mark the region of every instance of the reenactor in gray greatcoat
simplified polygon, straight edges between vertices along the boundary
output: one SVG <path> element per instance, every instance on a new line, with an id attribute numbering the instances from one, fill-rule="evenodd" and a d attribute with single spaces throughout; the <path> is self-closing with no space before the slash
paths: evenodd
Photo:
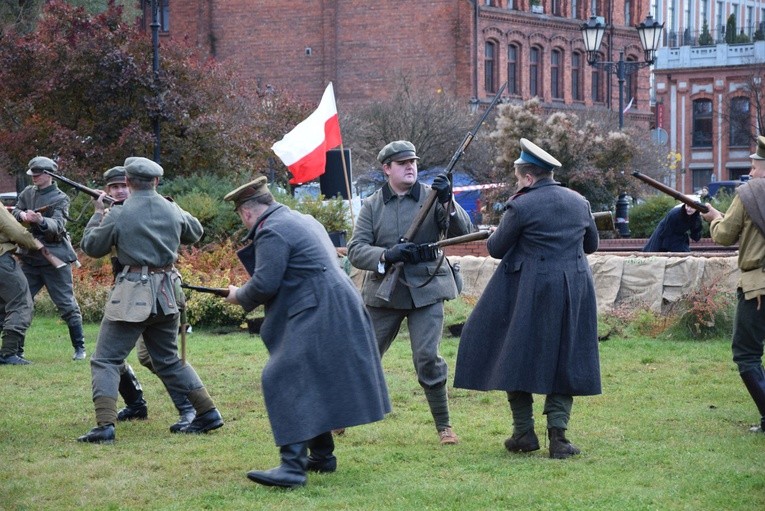
<path id="1" fill-rule="evenodd" d="M 267 179 L 263 176 L 225 195 L 225 200 L 233 201 L 237 212 L 249 231 L 247 238 L 253 242 L 242 250 L 250 256 L 241 258 L 252 278 L 241 287 L 229 286 L 227 302 L 240 305 L 249 311 L 262 304 L 267 308 L 260 333 L 270 357 L 262 372 L 262 390 L 275 441 L 280 449 L 281 465 L 273 469 L 251 471 L 246 475 L 253 481 L 264 485 L 290 488 L 306 484 L 306 471 L 335 472 L 338 461 L 334 453 L 333 430 L 380 421 L 391 409 L 371 321 L 349 276 L 338 266 L 336 251 L 324 227 L 312 217 L 297 212 L 275 201 L 267 186 Z"/>
<path id="2" fill-rule="evenodd" d="M 109 443 L 114 441 L 120 371 L 125 360 L 141 335 L 151 358 L 155 371 L 169 391 L 185 395 L 196 409 L 196 419 L 179 431 L 185 433 L 205 433 L 223 426 L 223 420 L 212 399 L 192 366 L 179 358 L 177 342 L 180 314 L 185 301 L 178 272 L 174 267 L 180 245 L 194 243 L 202 237 L 203 230 L 199 221 L 176 204 L 157 194 L 156 187 L 164 171 L 161 166 L 145 158 L 138 158 L 125 167 L 130 194 L 121 207 L 115 208 L 105 216 L 97 210 L 86 227 L 80 247 L 91 257 L 105 257 L 116 247 L 118 261 L 123 268 L 118 275 L 107 302 L 95 350 L 91 358 L 92 387 L 97 426 L 77 440 L 82 442 Z"/>

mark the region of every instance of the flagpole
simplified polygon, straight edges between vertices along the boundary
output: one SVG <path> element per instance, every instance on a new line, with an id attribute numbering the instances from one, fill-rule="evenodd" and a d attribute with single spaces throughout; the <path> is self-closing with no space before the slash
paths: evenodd
<path id="1" fill-rule="evenodd" d="M 352 226 L 355 226 L 355 219 L 353 209 L 352 197 L 348 175 L 348 169 L 346 161 L 344 155 L 344 146 L 341 140 L 340 147 L 340 151 L 341 159 L 343 170 L 343 174 L 346 188 L 346 192 L 348 197 L 349 208 L 351 216 Z"/>

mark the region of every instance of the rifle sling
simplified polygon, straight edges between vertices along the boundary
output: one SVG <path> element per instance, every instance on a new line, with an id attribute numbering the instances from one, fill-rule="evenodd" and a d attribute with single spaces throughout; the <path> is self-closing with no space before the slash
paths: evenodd
<path id="1" fill-rule="evenodd" d="M 403 280 L 400 276 L 398 279 L 398 282 L 411 289 L 418 289 L 423 287 L 429 284 L 435 277 L 443 262 L 445 258 L 445 254 L 443 252 L 440 258 L 437 266 L 435 270 L 431 276 L 423 283 L 417 286 L 412 285 Z"/>

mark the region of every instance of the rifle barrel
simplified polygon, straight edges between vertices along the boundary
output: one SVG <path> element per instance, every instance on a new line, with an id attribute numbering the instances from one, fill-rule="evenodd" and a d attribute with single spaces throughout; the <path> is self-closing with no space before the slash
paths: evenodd
<path id="1" fill-rule="evenodd" d="M 99 198 L 102 192 L 88 187 L 82 184 L 48 170 L 42 170 L 55 179 L 60 181 L 90 196 L 95 199 Z M 117 201 L 107 194 L 102 201 L 106 204 L 110 205 Z"/>
<path id="2" fill-rule="evenodd" d="M 683 203 L 703 213 L 707 213 L 709 209 L 707 206 L 697 201 L 691 199 L 674 189 L 656 180 L 637 171 L 633 171 L 632 175 L 647 184 L 663 193 L 670 196 Z"/>
<path id="3" fill-rule="evenodd" d="M 217 296 L 225 298 L 229 295 L 229 288 L 217 288 L 191 285 L 183 283 L 181 285 L 182 288 L 190 290 L 204 293 L 213 294 Z"/>

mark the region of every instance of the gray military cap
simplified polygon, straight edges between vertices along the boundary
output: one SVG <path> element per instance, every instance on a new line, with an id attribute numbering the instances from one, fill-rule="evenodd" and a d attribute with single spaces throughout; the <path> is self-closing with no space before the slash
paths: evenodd
<path id="1" fill-rule="evenodd" d="M 155 162 L 147 158 L 141 157 L 135 157 L 125 168 L 126 173 L 132 176 L 147 178 L 157 178 L 163 176 L 164 172 L 162 167 Z"/>
<path id="2" fill-rule="evenodd" d="M 105 182 L 107 186 L 112 184 L 119 183 L 126 183 L 126 172 L 124 166 L 116 166 L 107 170 L 103 175 Z"/>
<path id="3" fill-rule="evenodd" d="M 131 156 L 126 158 L 123 164 L 125 167 L 134 161 L 135 161 L 140 157 L 132 156 Z"/>
<path id="4" fill-rule="evenodd" d="M 551 171 L 561 167 L 562 165 L 559 161 L 547 152 L 532 142 L 525 138 L 521 138 L 520 142 L 521 150 L 521 156 L 513 163 L 516 164 L 530 163 L 537 166 Z"/>
<path id="5" fill-rule="evenodd" d="M 377 158 L 380 163 L 387 164 L 393 161 L 402 161 L 412 159 L 420 159 L 416 156 L 415 147 L 410 141 L 400 140 L 387 144 L 379 153 Z"/>
<path id="6" fill-rule="evenodd" d="M 52 172 L 56 172 L 58 168 L 57 164 L 51 159 L 43 156 L 36 156 L 29 161 L 28 166 L 27 175 L 35 175 L 43 173 L 44 169 Z"/>
<path id="7" fill-rule="evenodd" d="M 235 189 L 224 196 L 224 201 L 233 201 L 236 209 L 242 204 L 247 201 L 263 195 L 270 194 L 267 184 L 267 178 L 264 176 L 260 176 L 252 181 Z"/>

